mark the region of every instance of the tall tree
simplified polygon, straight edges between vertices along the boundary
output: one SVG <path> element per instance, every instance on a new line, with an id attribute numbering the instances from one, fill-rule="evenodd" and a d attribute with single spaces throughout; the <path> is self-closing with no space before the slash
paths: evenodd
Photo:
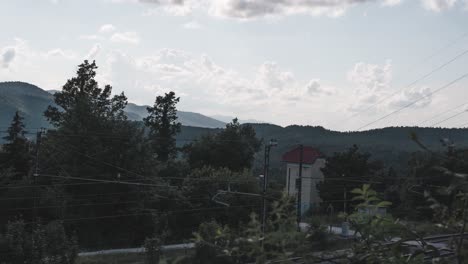
<path id="1" fill-rule="evenodd" d="M 36 177 L 40 184 L 46 184 L 67 181 L 75 184 L 77 180 L 65 180 L 61 177 L 72 177 L 89 178 L 110 181 L 127 181 L 142 180 L 143 176 L 148 174 L 149 163 L 145 157 L 149 157 L 144 139 L 143 128 L 136 123 L 128 121 L 124 111 L 127 104 L 127 99 L 124 94 L 112 95 L 112 87 L 108 85 L 101 88 L 95 79 L 97 66 L 95 62 L 84 61 L 78 68 L 75 76 L 67 81 L 62 90 L 54 94 L 55 105 L 49 106 L 45 113 L 48 120 L 57 128 L 48 132 L 41 146 L 41 157 L 45 157 L 41 163 L 40 174 L 52 176 Z M 103 215 L 111 215 L 116 213 L 117 205 L 111 203 L 124 201 L 127 203 L 118 205 L 118 212 L 130 212 L 135 210 L 136 205 L 128 202 L 137 196 L 135 185 L 94 183 L 87 185 L 75 185 L 65 186 L 50 193 L 51 201 L 60 202 L 59 207 L 65 204 L 60 210 L 41 210 L 41 218 L 84 217 L 99 217 Z M 135 226 L 135 219 L 109 219 L 90 226 L 84 223 L 79 223 L 75 227 L 80 228 L 79 239 L 84 245 L 89 245 L 99 240 L 106 241 L 110 243 L 118 237 L 133 236 L 138 235 L 136 229 L 130 230 L 126 226 Z M 65 205 L 78 202 L 83 203 L 94 203 L 96 194 L 104 195 L 98 201 L 110 204 L 92 208 L 76 207 L 72 210 Z M 67 197 L 65 201 L 57 197 Z"/>
<path id="2" fill-rule="evenodd" d="M 25 136 L 26 133 L 25 128 L 23 121 L 24 118 L 21 116 L 19 111 L 16 111 L 10 126 L 7 131 L 7 135 L 3 139 L 7 142 L 4 146 L 6 157 L 6 164 L 14 169 L 16 173 L 25 174 L 29 171 L 29 159 L 28 146 L 29 142 Z"/>
<path id="3" fill-rule="evenodd" d="M 338 153 L 334 153 L 331 157 L 327 158 L 326 166 L 322 170 L 324 176 L 324 180 L 317 184 L 320 196 L 323 201 L 325 206 L 328 204 L 332 204 L 335 209 L 340 211 L 344 209 L 344 204 L 343 202 L 345 194 L 349 200 L 349 193 L 352 189 L 357 188 L 364 183 L 367 183 L 383 172 L 383 165 L 378 161 L 370 161 L 370 154 L 365 153 L 361 153 L 356 145 L 354 145 L 345 152 Z M 349 208 L 350 203 L 347 203 L 348 206 L 347 211 L 351 208 Z"/>
<path id="4" fill-rule="evenodd" d="M 69 79 L 63 87 L 62 91 L 54 94 L 54 101 L 57 106 L 49 106 L 45 113 L 46 118 L 57 128 L 68 130 L 75 132 L 84 130 L 88 130 L 92 127 L 99 126 L 100 122 L 108 120 L 111 121 L 122 121 L 127 119 L 124 110 L 127 104 L 127 97 L 122 93 L 118 95 L 111 97 L 112 87 L 107 84 L 103 89 L 99 88 L 97 81 L 95 79 L 97 66 L 95 62 L 90 63 L 86 60 L 78 66 L 77 76 Z"/>
<path id="5" fill-rule="evenodd" d="M 145 124 L 150 130 L 150 138 L 153 149 L 156 154 L 159 161 L 165 162 L 175 157 L 177 153 L 175 136 L 181 130 L 181 125 L 178 121 L 176 105 L 179 102 L 180 98 L 175 96 L 175 93 L 171 91 L 163 96 L 157 96 L 153 107 L 147 107 L 147 109 L 149 116 L 144 119 Z"/>
<path id="6" fill-rule="evenodd" d="M 259 151 L 262 142 L 256 137 L 255 131 L 250 124 L 241 125 L 236 118 L 230 123 L 226 125 L 226 128 L 218 133 L 204 136 L 199 140 L 185 147 L 189 164 L 194 168 L 200 168 L 204 166 L 210 166 L 219 168 L 222 167 L 228 168 L 233 171 L 240 171 L 251 168 L 254 158 L 255 153 Z"/>

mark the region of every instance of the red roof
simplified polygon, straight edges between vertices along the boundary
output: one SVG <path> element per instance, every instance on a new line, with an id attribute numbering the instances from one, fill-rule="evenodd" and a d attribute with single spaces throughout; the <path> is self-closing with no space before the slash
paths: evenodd
<path id="1" fill-rule="evenodd" d="M 312 147 L 306 146 L 304 146 L 303 149 L 303 159 L 302 159 L 304 164 L 313 164 L 316 160 L 318 158 L 322 156 L 322 154 L 317 150 Z M 283 154 L 282 159 L 284 162 L 291 163 L 300 163 L 300 147 L 296 147 L 296 148 L 290 151 Z"/>

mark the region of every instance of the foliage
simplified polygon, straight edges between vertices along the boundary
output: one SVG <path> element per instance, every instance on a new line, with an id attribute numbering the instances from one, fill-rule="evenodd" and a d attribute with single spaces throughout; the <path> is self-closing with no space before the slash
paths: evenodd
<path id="1" fill-rule="evenodd" d="M 35 196 L 46 197 L 39 203 L 46 207 L 38 213 L 45 220 L 65 218 L 96 217 L 118 214 L 135 214 L 139 204 L 130 201 L 143 200 L 137 191 L 141 189 L 134 185 L 114 184 L 105 184 L 106 181 L 158 181 L 147 177 L 156 165 L 151 158 L 151 152 L 147 146 L 143 127 L 139 124 L 127 121 L 124 110 L 128 100 L 123 93 L 112 96 L 112 87 L 108 85 L 101 89 L 95 79 L 97 66 L 94 62 L 85 61 L 78 66 L 76 76 L 68 80 L 61 90 L 54 94 L 54 105 L 50 105 L 44 114 L 55 127 L 55 130 L 49 130 L 41 143 L 39 166 L 40 176 L 36 178 L 36 185 L 59 185 L 52 193 L 43 191 Z M 82 222 L 73 223 L 73 228 L 80 230 L 77 234 L 81 243 L 85 246 L 95 248 L 103 245 L 116 246 L 119 237 L 135 237 L 140 245 L 146 235 L 143 229 L 151 224 L 150 217 L 128 217 L 123 219 L 106 218 L 93 225 Z M 94 184 L 76 184 L 78 178 L 95 179 Z M 105 205 L 88 207 L 80 205 L 96 203 Z M 50 201 L 57 203 L 55 208 L 50 208 Z M 118 227 L 135 226 L 134 230 Z"/>
<path id="2" fill-rule="evenodd" d="M 29 170 L 30 165 L 29 163 L 30 159 L 29 154 L 29 142 L 25 135 L 28 132 L 25 130 L 25 126 L 23 122 L 24 119 L 21 115 L 19 111 L 16 111 L 12 121 L 10 125 L 7 130 L 7 135 L 3 137 L 6 142 L 3 147 L 6 157 L 0 161 L 4 167 L 10 167 L 14 169 L 16 173 L 21 177 L 25 177 Z"/>
<path id="3" fill-rule="evenodd" d="M 293 202 L 285 195 L 283 198 L 272 203 L 271 210 L 267 218 L 267 224 L 263 233 L 260 221 L 255 213 L 251 213 L 250 220 L 244 229 L 232 230 L 225 226 L 224 227 L 215 222 L 210 222 L 200 225 L 199 230 L 195 235 L 195 239 L 197 247 L 197 253 L 196 258 L 199 263 L 209 263 L 204 261 L 222 256 L 224 263 L 265 263 L 266 261 L 281 260 L 306 252 L 306 234 L 298 231 L 294 211 L 295 207 Z"/>
<path id="4" fill-rule="evenodd" d="M 432 151 L 420 141 L 417 135 L 413 133 L 412 138 L 420 147 L 430 153 L 432 158 L 437 159 L 439 162 L 432 164 L 432 169 L 439 180 L 438 184 L 428 185 L 424 191 L 424 196 L 430 204 L 430 207 L 433 213 L 434 220 L 447 228 L 458 232 L 459 236 L 453 238 L 451 246 L 455 252 L 457 263 L 466 263 L 464 234 L 468 223 L 468 181 L 468 163 L 465 161 L 468 156 L 468 150 L 456 149 L 454 143 L 447 139 L 442 139 L 441 142 L 446 148 L 446 153 L 440 153 Z"/>
<path id="5" fill-rule="evenodd" d="M 147 264 L 158 264 L 160 259 L 161 253 L 161 248 L 162 244 L 160 239 L 156 237 L 152 237 L 154 238 L 148 238 L 146 239 L 144 244 L 145 252 L 145 257 L 146 255 L 145 262 Z"/>
<path id="6" fill-rule="evenodd" d="M 195 142 L 186 146 L 185 151 L 188 162 L 192 168 L 200 168 L 204 166 L 208 166 L 220 168 L 224 167 L 234 171 L 241 171 L 252 167 L 255 154 L 259 151 L 262 142 L 256 138 L 256 132 L 250 124 L 241 125 L 236 118 L 231 123 L 227 124 L 225 129 L 217 133 L 205 135 Z"/>
<path id="7" fill-rule="evenodd" d="M 355 145 L 343 153 L 334 153 L 330 158 L 328 156 L 326 166 L 322 170 L 324 176 L 324 180 L 318 183 L 317 186 L 321 198 L 326 204 L 331 203 L 336 211 L 343 211 L 344 209 L 343 202 L 341 202 L 344 198 L 344 191 L 350 192 L 348 191 L 360 186 L 363 182 L 367 182 L 375 178 L 382 173 L 383 166 L 380 162 L 370 161 L 370 155 L 366 153 L 361 153 L 356 145 Z M 326 202 L 328 201 L 341 201 L 339 202 Z"/>
<path id="8" fill-rule="evenodd" d="M 352 249 L 352 263 L 364 263 L 368 264 L 391 263 L 410 263 L 415 264 L 423 263 L 424 251 L 418 251 L 412 253 L 406 251 L 405 241 L 410 240 L 419 239 L 419 237 L 404 226 L 392 218 L 390 214 L 384 213 L 379 213 L 378 208 L 388 208 L 391 204 L 390 202 L 382 201 L 378 196 L 377 192 L 371 188 L 369 184 L 365 184 L 360 188 L 355 188 L 350 193 L 354 194 L 353 200 L 360 202 L 356 207 L 354 212 L 348 218 L 352 228 L 358 236 L 357 240 Z M 397 242 L 392 241 L 395 237 L 400 237 Z M 426 245 L 422 240 L 422 245 Z M 430 247 L 427 249 L 435 249 Z"/>
<path id="9" fill-rule="evenodd" d="M 7 225 L 7 229 L 3 239 L 4 242 L 2 251 L 8 252 L 2 262 L 9 264 L 74 264 L 78 251 L 76 240 L 66 235 L 63 225 L 59 222 L 51 222 L 45 226 L 41 225 L 34 225 L 32 231 L 28 229 L 26 225 L 22 220 L 18 220 Z"/>
<path id="10" fill-rule="evenodd" d="M 189 226 L 214 219 L 220 223 L 229 225 L 231 227 L 236 227 L 241 223 L 249 220 L 249 214 L 253 209 L 258 210 L 262 198 L 236 193 L 260 193 L 258 181 L 251 173 L 246 170 L 239 172 L 232 171 L 226 168 L 203 167 L 199 169 L 193 169 L 188 176 L 182 183 L 183 187 L 181 191 L 185 208 L 212 208 L 217 209 L 212 211 L 206 210 L 199 213 L 195 212 L 191 214 L 191 218 L 183 219 L 178 219 L 180 224 Z M 231 191 L 231 193 L 226 193 L 217 195 L 219 191 Z M 226 208 L 225 203 L 231 206 Z"/>
<path id="11" fill-rule="evenodd" d="M 79 130 L 85 130 L 91 126 L 96 125 L 99 121 L 108 120 L 125 120 L 124 108 L 127 104 L 127 99 L 123 93 L 115 96 L 111 98 L 112 87 L 108 85 L 101 89 L 95 79 L 97 66 L 95 62 L 90 63 L 86 60 L 78 66 L 77 76 L 69 79 L 60 92 L 54 93 L 54 99 L 56 106 L 49 106 L 45 113 L 48 120 L 56 127 Z"/>
<path id="12" fill-rule="evenodd" d="M 180 130 L 181 124 L 177 120 L 177 113 L 176 104 L 179 102 L 180 98 L 175 96 L 175 93 L 171 91 L 163 96 L 157 96 L 153 107 L 148 107 L 147 110 L 149 114 L 144 120 L 145 125 L 150 129 L 149 135 L 154 152 L 157 154 L 157 159 L 164 162 L 174 158 L 177 153 L 175 136 Z"/>

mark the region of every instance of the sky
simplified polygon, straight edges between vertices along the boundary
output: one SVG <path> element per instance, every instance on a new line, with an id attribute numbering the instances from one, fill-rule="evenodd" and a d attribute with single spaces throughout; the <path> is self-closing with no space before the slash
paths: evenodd
<path id="1" fill-rule="evenodd" d="M 178 108 L 211 116 L 220 115 L 259 120 L 285 126 L 293 124 L 319 126 L 341 131 L 352 131 L 391 126 L 435 126 L 458 127 L 468 126 L 468 17 L 468 0 L 1 0 L 0 5 L 0 81 L 26 81 L 47 90 L 60 89 L 75 73 L 78 65 L 85 60 L 95 60 L 99 68 L 97 78 L 101 86 L 112 84 L 114 93 L 124 92 L 131 103 L 151 105 L 156 97 L 172 90 L 181 98 Z"/>

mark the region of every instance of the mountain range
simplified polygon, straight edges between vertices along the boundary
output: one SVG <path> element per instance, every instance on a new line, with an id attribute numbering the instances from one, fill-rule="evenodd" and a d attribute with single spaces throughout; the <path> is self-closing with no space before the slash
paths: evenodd
<path id="1" fill-rule="evenodd" d="M 301 126 L 293 125 L 285 127 L 258 122 L 252 125 L 256 132 L 258 137 L 266 140 L 277 139 L 279 145 L 271 149 L 271 156 L 272 168 L 285 168 L 281 164 L 281 155 L 292 148 L 302 144 L 312 146 L 316 148 L 325 155 L 329 155 L 335 152 L 340 152 L 356 144 L 364 151 L 370 153 L 373 158 L 385 161 L 388 166 L 403 167 L 407 162 L 412 153 L 422 149 L 410 139 L 410 134 L 415 133 L 424 144 L 434 150 L 442 150 L 441 139 L 447 138 L 455 142 L 457 147 L 468 147 L 468 129 L 454 128 L 392 127 L 355 132 L 343 132 L 333 131 L 317 126 Z M 52 92 L 44 90 L 34 85 L 22 82 L 2 82 L 0 86 L 0 132 L 8 127 L 15 111 L 18 110 L 22 112 L 25 118 L 26 126 L 30 128 L 51 127 L 42 115 L 47 106 L 53 104 Z M 182 124 L 182 130 L 177 136 L 179 147 L 205 134 L 218 132 L 220 128 L 225 127 L 225 122 L 198 113 L 178 111 L 179 120 Z M 146 107 L 129 103 L 126 109 L 129 120 L 142 120 L 147 114 Z M 261 168 L 263 159 L 261 151 L 256 158 L 256 168 Z M 228 121 L 230 117 L 223 117 Z"/>
<path id="2" fill-rule="evenodd" d="M 20 110 L 25 118 L 26 127 L 37 128 L 42 127 L 47 128 L 51 126 L 44 117 L 43 113 L 49 105 L 53 105 L 53 93 L 58 92 L 54 90 L 47 91 L 29 83 L 21 82 L 0 82 L 0 127 L 4 128 L 8 127 L 16 110 Z M 183 126 L 187 126 L 211 128 L 220 128 L 224 127 L 226 123 L 217 119 L 194 112 L 178 111 L 178 118 Z M 134 121 L 140 121 L 147 116 L 146 106 L 137 105 L 129 102 L 125 110 L 128 118 Z"/>

